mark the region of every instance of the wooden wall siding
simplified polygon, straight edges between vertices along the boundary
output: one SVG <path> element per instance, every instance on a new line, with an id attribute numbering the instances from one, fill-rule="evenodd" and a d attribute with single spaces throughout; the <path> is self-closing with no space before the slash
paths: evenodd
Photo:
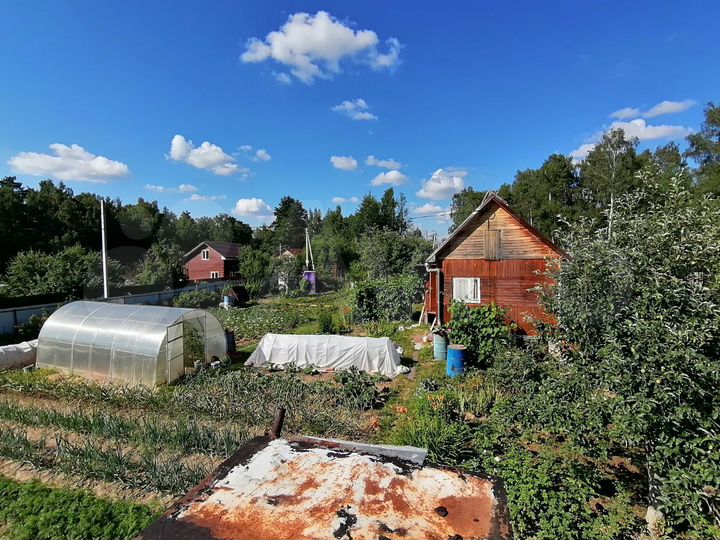
<path id="1" fill-rule="evenodd" d="M 226 277 L 226 267 L 225 262 L 220 254 L 211 248 L 207 248 L 209 251 L 209 260 L 202 260 L 202 250 L 199 250 L 197 254 L 185 264 L 188 279 L 192 281 L 201 281 L 211 279 L 211 272 L 215 271 L 219 273 L 220 278 Z"/>
<path id="2" fill-rule="evenodd" d="M 425 293 L 425 309 L 427 313 L 437 314 L 437 273 L 431 272 L 428 276 L 428 281 L 426 282 Z"/>
<path id="3" fill-rule="evenodd" d="M 544 259 L 506 260 L 495 261 L 487 260 L 456 260 L 444 260 L 442 264 L 443 277 L 444 309 L 443 315 L 445 323 L 451 319 L 449 309 L 453 298 L 452 281 L 454 277 L 478 277 L 481 281 L 481 304 L 495 303 L 508 310 L 508 320 L 517 323 L 521 330 L 529 334 L 535 334 L 535 328 L 524 321 L 525 314 L 529 314 L 536 318 L 547 318 L 538 305 L 538 294 L 527 290 L 535 287 L 537 283 L 544 281 L 544 277 L 535 273 L 545 269 L 546 263 Z M 480 304 L 469 304 L 474 307 Z"/>
<path id="4" fill-rule="evenodd" d="M 531 232 L 523 226 L 506 210 L 496 205 L 493 205 L 476 217 L 476 226 L 460 233 L 452 239 L 446 249 L 437 257 L 444 259 L 474 259 L 491 258 L 492 253 L 486 254 L 486 239 L 485 231 L 500 231 L 500 242 L 499 259 L 541 259 L 547 256 L 558 256 L 555 252 Z"/>

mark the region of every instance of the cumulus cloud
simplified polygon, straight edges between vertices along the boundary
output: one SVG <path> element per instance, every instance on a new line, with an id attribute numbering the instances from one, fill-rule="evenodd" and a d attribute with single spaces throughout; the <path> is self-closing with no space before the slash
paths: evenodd
<path id="1" fill-rule="evenodd" d="M 157 185 L 150 184 L 146 184 L 144 189 L 158 193 L 194 193 L 198 191 L 198 189 L 196 186 L 189 184 L 181 184 L 176 187 L 168 187 Z"/>
<path id="2" fill-rule="evenodd" d="M 417 216 L 428 216 L 440 214 L 447 213 L 449 212 L 447 208 L 443 208 L 433 203 L 426 203 L 421 206 L 414 208 L 411 212 L 412 215 Z"/>
<path id="3" fill-rule="evenodd" d="M 662 139 L 675 139 L 685 137 L 693 132 L 691 128 L 679 125 L 649 125 L 642 119 L 640 118 L 629 121 L 614 121 L 606 131 L 621 129 L 627 138 L 636 138 L 641 142 Z M 592 136 L 582 145 L 570 152 L 570 156 L 576 162 L 586 158 L 589 153 L 593 150 L 602 137 L 604 131 L 599 131 Z"/>
<path id="4" fill-rule="evenodd" d="M 460 169 L 444 169 L 442 168 L 435 171 L 429 179 L 423 182 L 422 188 L 415 194 L 421 198 L 437 201 L 450 199 L 455 194 L 461 191 L 464 187 L 464 178 L 468 175 L 467 171 Z"/>
<path id="5" fill-rule="evenodd" d="M 244 152 L 251 152 L 253 149 L 252 145 L 244 144 L 239 147 L 240 150 Z"/>
<path id="6" fill-rule="evenodd" d="M 338 169 L 349 171 L 357 169 L 358 164 L 356 160 L 351 156 L 331 156 L 330 161 L 333 166 Z"/>
<path id="7" fill-rule="evenodd" d="M 348 198 L 344 197 L 334 197 L 332 198 L 332 202 L 336 204 L 353 203 L 357 203 L 360 201 L 358 197 L 354 196 Z"/>
<path id="8" fill-rule="evenodd" d="M 170 152 L 168 156 L 172 160 L 186 163 L 196 168 L 210 171 L 219 176 L 229 176 L 235 174 L 247 175 L 250 171 L 236 163 L 234 157 L 224 152 L 221 147 L 206 141 L 196 148 L 192 142 L 179 134 L 177 134 L 172 138 Z"/>
<path id="9" fill-rule="evenodd" d="M 402 168 L 403 164 L 391 158 L 389 159 L 379 159 L 372 155 L 366 156 L 365 163 L 368 165 L 393 170 Z"/>
<path id="10" fill-rule="evenodd" d="M 354 120 L 362 120 L 366 121 L 371 120 L 376 120 L 379 118 L 374 114 L 368 111 L 369 107 L 365 100 L 361 98 L 357 98 L 353 100 L 345 100 L 340 104 L 332 107 L 331 110 L 349 117 Z"/>
<path id="11" fill-rule="evenodd" d="M 644 113 L 642 114 L 646 118 L 650 118 L 666 114 L 672 114 L 682 112 L 693 106 L 696 102 L 693 100 L 688 99 L 683 101 L 670 101 L 666 100 L 657 104 Z"/>
<path id="12" fill-rule="evenodd" d="M 32 152 L 22 152 L 10 158 L 7 163 L 15 173 L 49 177 L 66 181 L 83 181 L 103 183 L 111 179 L 128 176 L 130 172 L 128 166 L 124 163 L 90 153 L 81 146 L 74 144 L 69 146 L 55 142 L 49 146 L 54 154 L 48 154 Z"/>
<path id="13" fill-rule="evenodd" d="M 212 201 L 223 200 L 227 198 L 226 195 L 207 195 L 193 194 L 188 200 L 193 202 L 204 201 Z"/>
<path id="14" fill-rule="evenodd" d="M 388 185 L 401 185 L 407 182 L 408 177 L 397 170 L 392 170 L 379 174 L 371 181 L 371 185 L 375 186 Z"/>
<path id="15" fill-rule="evenodd" d="M 257 161 L 269 161 L 272 159 L 270 154 L 269 154 L 267 150 L 263 149 L 259 149 L 255 152 L 255 156 L 254 160 Z"/>
<path id="16" fill-rule="evenodd" d="M 232 211 L 232 214 L 239 217 L 248 218 L 264 222 L 268 222 L 272 220 L 273 214 L 273 210 L 262 198 L 244 198 L 238 200 Z"/>
<path id="17" fill-rule="evenodd" d="M 241 56 L 241 61 L 247 63 L 259 63 L 270 59 L 290 69 L 289 73 L 306 84 L 311 84 L 316 77 L 327 79 L 341 72 L 341 61 L 352 58 L 368 63 L 373 69 L 391 69 L 398 65 L 401 45 L 397 39 L 391 38 L 386 41 L 387 52 L 378 51 L 379 38 L 376 33 L 370 30 L 354 30 L 325 11 L 319 11 L 314 15 L 300 12 L 290 15 L 286 23 L 277 30 L 267 34 L 263 40 L 253 37 L 246 44 L 246 50 Z M 274 77 L 283 84 L 290 84 L 290 75 L 285 72 L 273 72 Z"/>

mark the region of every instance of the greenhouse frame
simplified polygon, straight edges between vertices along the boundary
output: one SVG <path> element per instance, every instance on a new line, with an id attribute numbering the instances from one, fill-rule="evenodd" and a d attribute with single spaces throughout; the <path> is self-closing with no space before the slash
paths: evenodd
<path id="1" fill-rule="evenodd" d="M 203 310 L 156 306 L 80 301 L 66 304 L 49 316 L 42 328 L 38 339 L 36 367 L 51 368 L 95 379 L 103 379 L 132 384 L 140 383 L 150 386 L 171 383 L 184 374 L 185 357 L 194 344 L 203 346 L 205 361 L 222 358 L 228 349 L 224 329 L 213 315 Z"/>

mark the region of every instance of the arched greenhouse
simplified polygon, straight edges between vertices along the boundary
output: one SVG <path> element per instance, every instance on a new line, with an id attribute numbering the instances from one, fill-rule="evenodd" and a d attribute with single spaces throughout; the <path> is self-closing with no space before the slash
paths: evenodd
<path id="1" fill-rule="evenodd" d="M 227 344 L 223 328 L 213 315 L 203 310 L 155 306 L 80 301 L 67 304 L 53 313 L 43 325 L 38 340 L 36 365 L 94 378 L 111 380 L 127 383 L 141 383 L 152 386 L 172 382 L 183 374 L 186 356 L 196 354 L 208 361 L 214 356 L 220 359 L 226 352 Z"/>

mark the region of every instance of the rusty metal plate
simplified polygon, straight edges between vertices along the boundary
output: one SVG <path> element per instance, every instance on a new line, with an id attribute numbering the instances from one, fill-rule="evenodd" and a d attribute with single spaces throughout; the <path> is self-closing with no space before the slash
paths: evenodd
<path id="1" fill-rule="evenodd" d="M 306 439 L 290 440 L 260 437 L 250 441 L 208 478 L 141 534 L 140 538 L 287 539 L 343 539 L 352 540 L 375 539 L 505 539 L 511 537 L 504 494 L 500 483 L 495 479 L 446 467 L 422 466 L 409 460 L 371 453 L 365 444 L 362 452 L 344 448 L 333 442 Z"/>

